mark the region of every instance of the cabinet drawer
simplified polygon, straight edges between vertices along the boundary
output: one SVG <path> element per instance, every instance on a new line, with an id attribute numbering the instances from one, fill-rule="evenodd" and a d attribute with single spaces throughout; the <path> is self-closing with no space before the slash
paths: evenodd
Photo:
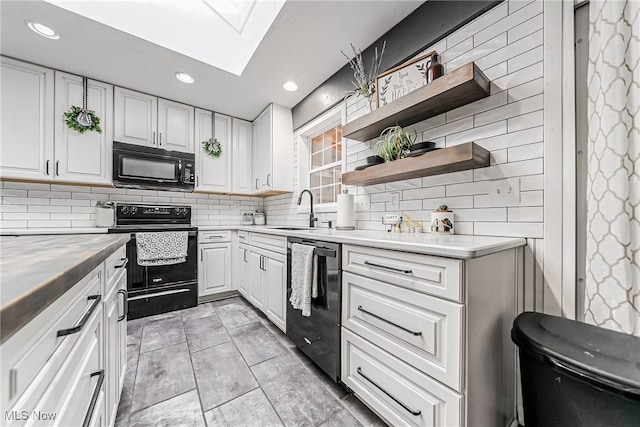
<path id="1" fill-rule="evenodd" d="M 462 298 L 462 278 L 463 270 L 462 261 L 430 256 L 381 249 L 343 245 L 343 270 L 373 278 L 425 293 L 461 302 Z"/>
<path id="2" fill-rule="evenodd" d="M 362 338 L 342 327 L 342 381 L 353 390 L 358 396 L 391 425 L 426 426 L 456 426 L 463 425 L 463 400 L 462 396 Z"/>
<path id="3" fill-rule="evenodd" d="M 71 349 L 88 326 L 85 320 L 84 326 L 76 332 L 58 336 L 58 332 L 79 327 L 83 317 L 87 320 L 97 312 L 101 310 L 102 302 L 102 273 L 103 265 L 101 264 L 34 319 L 26 325 L 15 335 L 2 345 L 2 374 L 4 378 L 10 378 L 8 388 L 2 390 L 2 401 L 4 407 L 21 395 L 46 364 L 50 367 L 48 371 L 39 376 L 41 381 L 48 382 L 68 356 Z M 99 301 L 95 296 L 101 297 Z"/>
<path id="4" fill-rule="evenodd" d="M 106 286 L 105 295 L 109 293 L 112 287 L 116 284 L 117 280 L 116 279 L 119 272 L 127 267 L 126 245 L 124 245 L 120 248 L 107 259 L 105 264 L 106 266 Z"/>
<path id="5" fill-rule="evenodd" d="M 239 230 L 237 233 L 239 243 L 247 243 L 249 239 L 249 233 L 246 231 Z"/>
<path id="6" fill-rule="evenodd" d="M 220 231 L 203 231 L 199 232 L 198 241 L 199 244 L 222 242 L 231 242 L 231 230 L 222 230 Z"/>
<path id="7" fill-rule="evenodd" d="M 273 251 L 282 254 L 286 254 L 287 250 L 287 241 L 286 237 L 282 236 L 278 236 L 258 233 L 249 233 L 249 244 L 265 249 Z"/>
<path id="8" fill-rule="evenodd" d="M 342 325 L 379 346 L 420 370 L 460 392 L 462 391 L 461 376 L 462 359 L 461 355 L 462 341 L 463 309 L 462 305 L 375 280 L 345 272 L 343 274 Z"/>

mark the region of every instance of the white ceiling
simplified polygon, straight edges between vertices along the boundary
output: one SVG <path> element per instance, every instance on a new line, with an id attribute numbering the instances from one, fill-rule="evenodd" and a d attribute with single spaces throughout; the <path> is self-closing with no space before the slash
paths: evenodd
<path id="1" fill-rule="evenodd" d="M 240 77 L 166 48 L 65 10 L 43 1 L 2 1 L 0 3 L 0 53 L 9 56 L 133 89 L 249 120 L 254 119 L 271 101 L 291 108 L 347 62 L 339 50 L 350 51 L 349 43 L 365 48 L 421 5 L 422 1 L 386 0 L 323 1 L 287 0 Z M 60 40 L 51 40 L 38 36 L 27 28 L 24 20 L 32 20 L 50 26 L 60 34 Z M 187 85 L 176 80 L 173 74 L 177 71 L 187 72 L 195 78 L 195 83 Z M 300 88 L 295 92 L 286 92 L 281 85 L 288 80 L 294 80 Z M 167 24 L 166 32 L 176 37 L 183 36 Z M 229 45 L 229 40 L 214 40 L 213 43 Z M 206 44 L 212 41 L 193 39 L 193 43 Z"/>

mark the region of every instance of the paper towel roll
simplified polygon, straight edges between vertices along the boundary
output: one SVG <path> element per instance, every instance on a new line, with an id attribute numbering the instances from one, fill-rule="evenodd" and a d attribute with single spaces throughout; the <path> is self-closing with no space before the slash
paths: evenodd
<path id="1" fill-rule="evenodd" d="M 344 193 L 337 196 L 337 228 L 351 227 L 355 227 L 354 212 L 354 196 L 349 194 Z"/>

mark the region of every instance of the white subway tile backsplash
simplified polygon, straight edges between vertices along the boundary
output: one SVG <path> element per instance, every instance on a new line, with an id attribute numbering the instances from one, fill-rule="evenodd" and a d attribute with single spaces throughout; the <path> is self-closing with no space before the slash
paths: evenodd
<path id="1" fill-rule="evenodd" d="M 445 186 L 439 186 L 437 187 L 429 187 L 407 190 L 402 191 L 402 200 L 427 199 L 437 197 L 445 197 Z"/>
<path id="2" fill-rule="evenodd" d="M 512 43 L 525 37 L 543 28 L 543 14 L 541 13 L 534 17 L 509 30 L 508 33 L 508 43 Z"/>
<path id="3" fill-rule="evenodd" d="M 520 176 L 540 174 L 543 173 L 543 158 L 504 164 L 502 164 L 474 170 L 474 179 L 476 180 L 495 179 Z"/>
<path id="4" fill-rule="evenodd" d="M 475 115 L 475 126 L 479 126 L 500 120 L 508 119 L 514 117 L 518 117 L 522 115 L 534 111 L 543 109 L 543 94 L 532 97 L 484 112 Z"/>
<path id="5" fill-rule="evenodd" d="M 505 18 L 509 14 L 508 3 L 510 2 L 504 2 L 477 18 L 452 34 L 447 37 L 447 47 L 452 46 L 459 43 L 463 40 L 474 35 L 480 31 L 501 19 Z"/>
<path id="6" fill-rule="evenodd" d="M 71 220 L 32 220 L 34 221 L 29 220 L 27 223 L 27 228 L 71 228 Z"/>
<path id="7" fill-rule="evenodd" d="M 446 146 L 448 147 L 464 143 L 477 141 L 477 140 L 506 133 L 507 129 L 507 120 L 503 120 L 497 122 L 479 126 L 473 128 L 465 131 L 452 134 L 446 136 Z"/>
<path id="8" fill-rule="evenodd" d="M 508 119 L 508 131 L 513 132 L 543 125 L 543 110 L 539 110 L 530 113 Z"/>
<path id="9" fill-rule="evenodd" d="M 508 162 L 514 162 L 543 157 L 543 143 L 542 142 L 538 143 L 530 144 L 511 148 L 508 149 Z"/>
<path id="10" fill-rule="evenodd" d="M 510 73 L 504 77 L 491 81 L 491 94 L 514 87 L 533 80 L 543 77 L 543 63 L 541 61 L 531 65 Z"/>
<path id="11" fill-rule="evenodd" d="M 72 192 L 91 192 L 92 187 L 84 186 L 71 185 L 51 184 L 51 191 Z"/>
<path id="12" fill-rule="evenodd" d="M 49 219 L 49 213 L 26 213 L 2 213 L 2 220 L 45 220 Z"/>
<path id="13" fill-rule="evenodd" d="M 49 205 L 49 199 L 43 199 L 23 197 L 2 197 L 2 203 L 8 205 Z"/>
<path id="14" fill-rule="evenodd" d="M 543 79 L 541 78 L 532 81 L 512 88 L 507 90 L 508 98 L 509 103 L 518 101 L 535 95 L 542 94 L 543 90 Z"/>
<path id="15" fill-rule="evenodd" d="M 5 181 L 4 184 L 4 188 L 22 189 L 29 190 L 39 190 L 50 191 L 51 188 L 50 184 L 36 183 L 23 182 Z"/>
<path id="16" fill-rule="evenodd" d="M 27 190 L 20 189 L 16 189 L 4 188 L 0 190 L 0 196 L 17 197 L 26 197 L 29 195 L 28 194 Z"/>
<path id="17" fill-rule="evenodd" d="M 521 177 L 520 179 L 521 191 L 543 190 L 544 186 L 544 175 L 536 175 Z"/>
<path id="18" fill-rule="evenodd" d="M 541 142 L 543 139 L 543 129 L 541 126 L 524 130 L 488 138 L 476 140 L 476 143 L 488 150 L 497 150 L 520 145 L 524 145 L 536 142 Z"/>
<path id="19" fill-rule="evenodd" d="M 508 222 L 543 222 L 544 218 L 544 207 L 508 207 Z"/>
<path id="20" fill-rule="evenodd" d="M 479 235 L 514 237 L 526 236 L 532 238 L 543 238 L 544 230 L 543 223 L 530 223 L 508 222 L 474 222 L 474 234 Z"/>
<path id="21" fill-rule="evenodd" d="M 504 33 L 535 16 L 542 13 L 543 6 L 541 1 L 536 1 L 516 11 L 511 13 L 503 19 L 502 19 L 480 31 L 474 35 L 474 41 L 477 45 L 483 43 L 495 37 L 500 34 Z"/>
<path id="22" fill-rule="evenodd" d="M 509 73 L 513 73 L 520 70 L 538 63 L 543 60 L 543 47 L 544 46 L 540 45 L 508 60 L 507 64 Z"/>
<path id="23" fill-rule="evenodd" d="M 68 213 L 72 212 L 72 206 L 63 206 L 49 205 L 43 206 L 35 205 L 31 205 L 27 207 L 29 212 L 36 212 L 59 213 Z M 94 210 L 96 208 L 85 208 Z M 78 208 L 80 207 L 75 207 Z"/>
<path id="24" fill-rule="evenodd" d="M 446 120 L 449 122 L 473 115 L 507 104 L 507 95 L 504 91 L 499 93 L 482 99 L 450 111 L 446 113 Z"/>

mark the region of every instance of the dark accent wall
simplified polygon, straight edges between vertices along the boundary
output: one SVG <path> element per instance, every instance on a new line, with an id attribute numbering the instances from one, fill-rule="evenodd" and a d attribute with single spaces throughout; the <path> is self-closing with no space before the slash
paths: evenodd
<path id="1" fill-rule="evenodd" d="M 381 66 L 381 70 L 387 70 L 405 61 L 456 30 L 493 7 L 502 1 L 487 0 L 457 1 L 429 0 L 422 5 L 363 51 L 363 60 L 366 66 L 370 66 L 374 49 L 382 46 L 383 41 L 386 41 L 386 47 Z M 347 64 L 339 70 L 295 106 L 292 109 L 294 129 L 299 128 L 328 109 L 336 105 L 343 100 L 346 92 L 353 89 L 351 81 L 353 76 L 351 67 Z"/>

